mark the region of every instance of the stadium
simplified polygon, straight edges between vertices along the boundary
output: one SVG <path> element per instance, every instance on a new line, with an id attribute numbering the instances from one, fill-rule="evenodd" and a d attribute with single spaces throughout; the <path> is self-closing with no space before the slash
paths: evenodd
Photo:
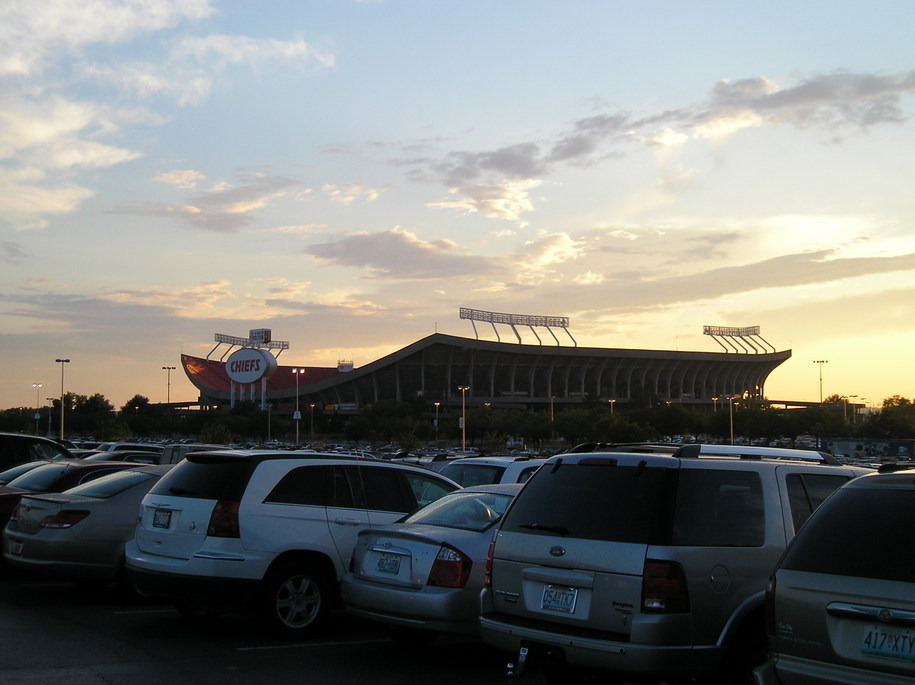
<path id="1" fill-rule="evenodd" d="M 737 397 L 786 406 L 803 406 L 808 403 L 765 399 L 765 384 L 769 375 L 792 355 L 790 350 L 777 351 L 759 336 L 759 327 L 735 328 L 705 325 L 704 330 L 723 350 L 710 352 L 580 347 L 568 331 L 568 318 L 509 314 L 461 308 L 460 316 L 473 324 L 474 338 L 434 333 L 359 368 L 345 361 L 326 367 L 280 365 L 279 358 L 290 343 L 273 340 L 270 329 L 255 329 L 245 338 L 216 334 L 214 348 L 206 358 L 181 355 L 182 369 L 199 391 L 199 408 L 229 408 L 243 400 L 279 409 L 304 406 L 342 414 L 358 414 L 363 408 L 385 400 L 406 401 L 421 398 L 437 407 L 488 406 L 548 410 L 595 401 L 609 403 L 612 412 L 635 402 L 678 402 L 702 412 L 712 412 L 720 402 Z M 497 340 L 481 340 L 475 322 L 490 323 Z M 523 343 L 518 327 L 529 327 L 537 343 Z M 498 326 L 510 328 L 516 341 L 502 342 Z M 536 330 L 547 330 L 554 342 L 545 345 Z M 560 329 L 572 343 L 563 345 L 554 330 Z"/>

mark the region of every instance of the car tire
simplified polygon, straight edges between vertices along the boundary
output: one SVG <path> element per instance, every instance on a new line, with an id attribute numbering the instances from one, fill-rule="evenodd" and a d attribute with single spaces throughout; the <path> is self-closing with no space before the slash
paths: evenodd
<path id="1" fill-rule="evenodd" d="M 271 632 L 282 637 L 300 637 L 314 635 L 325 621 L 330 601 L 330 586 L 324 576 L 308 563 L 288 563 L 273 569 L 264 579 L 258 600 L 257 612 L 260 619 Z"/>

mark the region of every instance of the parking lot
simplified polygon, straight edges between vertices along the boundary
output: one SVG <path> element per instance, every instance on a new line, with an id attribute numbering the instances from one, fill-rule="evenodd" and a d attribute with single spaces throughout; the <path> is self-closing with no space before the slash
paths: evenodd
<path id="1" fill-rule="evenodd" d="M 243 616 L 224 616 L 217 619 L 188 619 L 167 605 L 130 600 L 118 594 L 113 588 L 88 588 L 60 581 L 31 578 L 0 570 L 0 681 L 6 685 L 32 685 L 63 681 L 71 685 L 229 685 L 264 681 L 276 685 L 307 682 L 311 685 L 449 683 L 505 683 L 505 658 L 471 640 L 444 638 L 425 646 L 401 647 L 389 640 L 384 631 L 341 614 L 335 615 L 327 635 L 311 641 L 281 641 L 263 634 L 252 620 Z M 538 685 L 543 681 L 536 672 L 516 681 Z"/>

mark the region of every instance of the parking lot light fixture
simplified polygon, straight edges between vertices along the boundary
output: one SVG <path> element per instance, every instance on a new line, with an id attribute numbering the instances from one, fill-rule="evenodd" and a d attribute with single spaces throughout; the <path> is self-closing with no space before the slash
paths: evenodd
<path id="1" fill-rule="evenodd" d="M 60 404 L 60 424 L 59 431 L 60 439 L 64 440 L 64 420 L 65 416 L 64 403 L 64 372 L 65 364 L 70 363 L 70 358 L 65 359 L 59 358 L 54 362 L 61 364 L 61 381 Z"/>
<path id="2" fill-rule="evenodd" d="M 457 388 L 461 391 L 462 399 L 462 415 L 461 419 L 462 437 L 462 452 L 466 452 L 466 392 L 471 388 L 465 384 Z"/>

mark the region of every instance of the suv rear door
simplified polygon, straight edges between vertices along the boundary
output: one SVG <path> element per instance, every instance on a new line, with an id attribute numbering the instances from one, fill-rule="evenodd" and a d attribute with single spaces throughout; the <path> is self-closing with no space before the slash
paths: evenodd
<path id="1" fill-rule="evenodd" d="M 651 457 L 624 455 L 618 457 L 577 455 L 550 460 L 530 479 L 505 516 L 496 538 L 492 568 L 492 583 L 495 611 L 531 619 L 545 618 L 553 622 L 625 635 L 631 632 L 633 616 L 640 608 L 644 564 L 649 545 L 664 542 L 664 530 L 669 530 L 676 485 L 676 462 L 670 459 L 663 468 L 647 467 L 648 463 L 662 464 Z"/>

